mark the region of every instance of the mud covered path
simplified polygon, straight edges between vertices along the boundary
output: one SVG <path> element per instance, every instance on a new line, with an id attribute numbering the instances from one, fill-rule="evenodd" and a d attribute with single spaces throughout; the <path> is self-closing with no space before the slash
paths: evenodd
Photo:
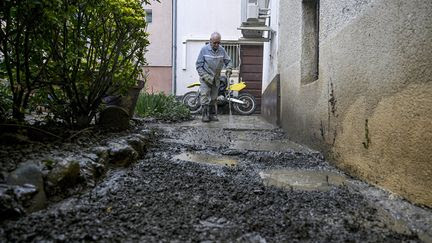
<path id="1" fill-rule="evenodd" d="M 304 241 L 327 242 L 347 241 L 364 242 L 414 242 L 428 241 L 432 219 L 430 210 L 413 206 L 380 190 L 345 175 L 325 161 L 320 154 L 289 141 L 284 133 L 256 117 L 223 117 L 219 123 L 201 124 L 198 120 L 179 124 L 148 124 L 155 129 L 160 140 L 144 158 L 128 169 L 111 171 L 104 182 L 87 192 L 15 221 L 7 222 L 0 227 L 0 241 L 38 241 L 42 240 L 77 241 L 95 240 L 100 241 L 160 241 L 195 242 L 200 241 L 269 242 Z M 405 221 L 395 220 L 393 216 L 402 209 L 405 213 Z"/>

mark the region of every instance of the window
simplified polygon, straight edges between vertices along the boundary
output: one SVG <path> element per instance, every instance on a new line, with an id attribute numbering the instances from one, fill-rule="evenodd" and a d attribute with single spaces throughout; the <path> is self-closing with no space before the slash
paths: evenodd
<path id="1" fill-rule="evenodd" d="M 229 43 L 221 43 L 221 45 L 225 50 L 230 58 L 231 58 L 233 66 L 233 69 L 239 70 L 240 66 L 240 45 L 235 43 L 231 43 L 233 42 Z M 209 42 L 205 42 L 206 45 L 210 43 Z"/>
<path id="2" fill-rule="evenodd" d="M 240 63 L 240 45 L 238 44 L 226 44 L 222 43 L 222 46 L 226 51 L 228 55 L 231 59 L 233 64 L 233 69 L 239 69 Z"/>
<path id="3" fill-rule="evenodd" d="M 301 74 L 301 83 L 306 84 L 311 83 L 317 80 L 319 76 L 319 10 L 319 0 L 303 0 L 302 3 L 303 7 L 302 18 L 302 39 Z"/>
<path id="4" fill-rule="evenodd" d="M 146 15 L 146 22 L 148 23 L 152 23 L 152 11 L 151 9 L 147 9 L 146 11 L 145 9 Z"/>

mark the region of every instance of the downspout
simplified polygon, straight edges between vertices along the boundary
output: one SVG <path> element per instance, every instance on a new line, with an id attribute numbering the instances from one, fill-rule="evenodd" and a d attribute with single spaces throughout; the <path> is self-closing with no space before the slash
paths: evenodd
<path id="1" fill-rule="evenodd" d="M 176 85 L 177 85 L 176 81 L 177 75 L 176 76 L 177 64 L 177 0 L 172 0 L 172 93 L 175 97 L 177 88 Z"/>

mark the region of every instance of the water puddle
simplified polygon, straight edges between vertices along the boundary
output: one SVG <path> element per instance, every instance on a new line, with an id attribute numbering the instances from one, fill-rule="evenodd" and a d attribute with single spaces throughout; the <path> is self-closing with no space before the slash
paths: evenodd
<path id="1" fill-rule="evenodd" d="M 282 188 L 302 190 L 311 191 L 316 190 L 321 191 L 325 191 L 329 190 L 334 186 L 343 185 L 347 178 L 337 173 L 326 171 L 300 170 L 281 169 L 279 170 L 273 170 L 263 171 L 259 173 L 260 176 L 266 186 L 274 186 Z"/>
<path id="2" fill-rule="evenodd" d="M 261 151 L 282 152 L 286 152 L 290 150 L 291 150 L 299 152 L 312 152 L 309 149 L 291 141 L 287 140 L 260 141 L 242 140 L 240 140 L 236 139 L 236 141 L 232 141 L 229 146 L 230 148 L 235 149 L 247 150 L 256 151 Z"/>
<path id="3" fill-rule="evenodd" d="M 182 160 L 187 161 L 199 163 L 211 164 L 218 165 L 233 167 L 237 165 L 237 161 L 234 157 L 217 155 L 210 154 L 206 153 L 192 152 L 187 152 L 175 156 L 174 159 Z"/>

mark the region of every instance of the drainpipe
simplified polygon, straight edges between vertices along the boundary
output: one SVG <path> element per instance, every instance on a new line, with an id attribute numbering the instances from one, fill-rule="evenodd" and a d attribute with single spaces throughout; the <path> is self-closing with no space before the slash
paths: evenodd
<path id="1" fill-rule="evenodd" d="M 177 0 L 172 0 L 172 93 L 175 97 L 177 88 L 176 86 L 176 82 L 177 74 L 176 76 L 177 64 L 177 15 Z"/>

